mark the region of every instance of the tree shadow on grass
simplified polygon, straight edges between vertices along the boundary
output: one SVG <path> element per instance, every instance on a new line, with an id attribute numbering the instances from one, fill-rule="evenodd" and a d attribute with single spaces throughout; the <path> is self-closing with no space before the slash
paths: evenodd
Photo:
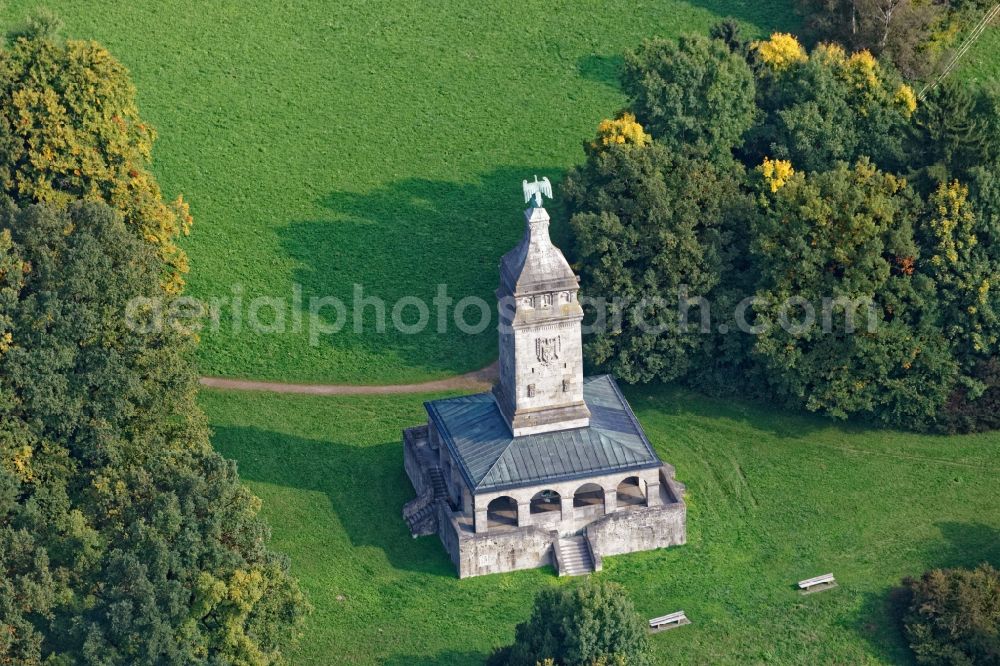
<path id="1" fill-rule="evenodd" d="M 617 90 L 620 86 L 620 77 L 624 62 L 623 54 L 602 55 L 598 54 L 590 54 L 577 59 L 577 69 L 582 78 L 607 85 Z"/>
<path id="2" fill-rule="evenodd" d="M 473 179 L 460 182 L 414 178 L 400 180 L 367 192 L 333 192 L 320 202 L 329 213 L 321 218 L 293 223 L 279 230 L 281 244 L 298 266 L 293 277 L 301 286 L 306 309 L 312 297 L 338 297 L 347 307 L 346 324 L 340 332 L 322 337 L 318 343 L 377 356 L 395 356 L 407 366 L 432 373 L 462 373 L 488 365 L 496 356 L 495 290 L 499 281 L 498 266 L 501 255 L 516 245 L 523 232 L 521 181 L 536 174 L 558 180 L 562 170 L 542 165 L 503 167 Z M 489 307 L 492 324 L 476 335 L 463 332 L 454 324 L 455 305 L 466 296 L 480 297 Z M 405 297 L 420 299 L 429 309 L 426 328 L 420 333 L 404 333 L 392 325 L 392 306 Z M 376 296 L 385 303 L 385 330 L 377 331 L 377 309 L 369 304 L 361 313 L 362 332 L 354 331 L 355 285 L 361 285 L 364 296 Z M 438 308 L 433 302 L 440 285 L 446 285 L 448 295 L 454 299 L 445 316 L 446 333 L 439 333 Z M 403 323 L 411 326 L 422 318 L 417 306 L 410 304 L 401 311 Z M 481 309 L 469 306 L 464 319 L 472 325 L 480 321 Z M 336 321 L 336 312 L 329 306 L 320 315 L 327 325 Z M 552 208 L 553 236 L 559 238 L 559 217 Z"/>
<path id="3" fill-rule="evenodd" d="M 759 33 L 763 36 L 773 31 L 800 32 L 802 20 L 795 10 L 794 2 L 787 0 L 780 2 L 757 2 L 725 0 L 688 0 L 688 4 L 708 11 L 717 18 L 713 23 L 726 19 L 733 19 L 742 24 L 744 36 L 748 38 Z M 620 76 L 624 63 L 623 52 L 609 54 L 591 54 L 583 56 L 577 60 L 577 69 L 581 78 L 610 86 L 615 89 L 620 89 Z M 640 32 L 640 38 L 668 37 L 672 35 L 646 32 Z M 708 29 L 701 31 L 688 29 L 680 31 L 708 35 Z"/>
<path id="4" fill-rule="evenodd" d="M 914 664 L 915 660 L 903 633 L 899 620 L 904 612 L 906 603 L 902 588 L 897 586 L 890 586 L 878 591 L 863 594 L 860 608 L 852 627 L 861 637 L 867 641 L 872 650 L 879 659 L 887 663 L 904 664 Z"/>
<path id="5" fill-rule="evenodd" d="M 901 620 L 906 611 L 908 596 L 900 581 L 899 585 L 890 586 L 876 592 L 864 594 L 861 607 L 854 629 L 867 640 L 877 655 L 887 662 L 909 664 L 916 663 L 903 631 Z M 941 522 L 936 524 L 945 539 L 936 543 L 926 544 L 925 569 L 972 568 L 984 562 L 997 566 L 1000 562 L 1000 529 L 980 523 Z M 909 573 L 912 578 L 920 578 L 924 570 Z"/>
<path id="6" fill-rule="evenodd" d="M 654 384 L 645 385 L 620 385 L 641 420 L 642 410 L 651 409 L 661 414 L 679 417 L 695 417 L 716 421 L 725 419 L 750 426 L 752 430 L 761 431 L 778 438 L 800 439 L 813 433 L 835 427 L 852 434 L 861 433 L 873 429 L 860 423 L 837 421 L 827 417 L 780 405 L 771 404 L 764 401 L 732 397 L 709 396 L 676 384 Z"/>
<path id="7" fill-rule="evenodd" d="M 768 34 L 775 31 L 799 33 L 803 19 L 796 13 L 795 2 L 788 0 L 761 2 L 742 0 L 688 0 L 688 4 L 705 10 L 720 18 L 733 18 L 746 25 L 748 37 L 758 31 Z"/>
<path id="8" fill-rule="evenodd" d="M 935 568 L 974 567 L 984 562 L 989 563 L 995 567 L 1000 567 L 1000 529 L 979 523 L 940 522 L 937 526 L 946 540 Z"/>
<path id="9" fill-rule="evenodd" d="M 353 547 L 375 547 L 384 552 L 389 564 L 398 569 L 454 577 L 454 567 L 436 537 L 412 538 L 401 514 L 402 506 L 413 497 L 412 487 L 403 469 L 401 442 L 391 442 L 370 446 L 354 446 L 338 442 L 316 441 L 250 427 L 217 427 L 212 438 L 213 445 L 221 454 L 237 461 L 241 479 L 325 494 L 329 499 L 332 512 Z M 301 525 L 304 530 L 327 530 L 327 526 Z M 273 511 L 280 512 L 280 507 L 271 507 Z"/>

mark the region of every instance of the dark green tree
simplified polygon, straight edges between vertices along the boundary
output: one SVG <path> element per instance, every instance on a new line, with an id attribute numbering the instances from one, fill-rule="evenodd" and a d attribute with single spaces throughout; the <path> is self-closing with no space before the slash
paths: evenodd
<path id="1" fill-rule="evenodd" d="M 917 108 L 909 134 L 908 150 L 909 166 L 918 176 L 917 182 L 926 190 L 931 191 L 939 181 L 956 178 L 967 182 L 973 170 L 984 165 L 995 165 L 1000 159 L 1000 124 L 992 115 L 1000 111 L 1000 104 L 987 89 L 978 90 L 949 79 L 932 89 Z"/>
<path id="2" fill-rule="evenodd" d="M 958 387 L 949 398 L 942 412 L 940 430 L 947 433 L 962 433 L 1000 429 L 1000 362 L 994 356 L 981 360 L 973 369 L 970 377 L 966 384 Z"/>
<path id="3" fill-rule="evenodd" d="M 1000 663 L 1000 571 L 985 563 L 974 569 L 929 570 L 919 579 L 904 579 L 907 602 L 907 610 L 903 618 L 905 634 L 919 664 L 948 666 L 961 665 L 988 665 Z"/>
<path id="4" fill-rule="evenodd" d="M 760 328 L 754 349 L 765 366 L 775 391 L 793 403 L 840 417 L 863 414 L 889 424 L 906 427 L 930 427 L 955 385 L 959 373 L 949 341 L 941 330 L 934 279 L 918 270 L 922 261 L 911 224 L 923 206 L 901 179 L 881 172 L 865 160 L 850 168 L 843 164 L 828 172 L 808 175 L 796 174 L 762 202 L 763 212 L 758 218 L 752 246 L 760 279 L 755 310 Z"/>
<path id="5" fill-rule="evenodd" d="M 647 146 L 615 145 L 591 150 L 586 164 L 568 175 L 564 186 L 576 242 L 574 250 L 585 296 L 605 300 L 606 308 L 587 308 L 595 330 L 585 347 L 588 359 L 632 383 L 683 378 L 714 338 L 703 328 L 702 316 L 712 314 L 705 305 L 681 305 L 682 299 L 711 299 L 734 258 L 733 244 L 746 236 L 738 227 L 746 220 L 752 202 L 739 190 L 743 172 L 731 158 L 727 163 L 673 153 L 657 142 Z M 679 317 L 686 310 L 687 322 Z"/>
<path id="6" fill-rule="evenodd" d="M 142 326 L 128 313 L 138 298 L 160 298 L 162 262 L 155 249 L 135 235 L 114 211 L 101 202 L 56 207 L 38 204 L 20 211 L 8 203 L 0 213 L 0 507 L 0 558 L 13 576 L 0 585 L 0 624 L 19 627 L 2 653 L 23 663 L 144 664 L 236 663 L 261 664 L 277 662 L 297 631 L 305 603 L 283 560 L 267 548 L 268 530 L 258 516 L 259 502 L 240 482 L 233 464 L 212 451 L 204 418 L 194 400 L 198 380 L 191 359 L 193 339 L 181 326 Z"/>
<path id="7" fill-rule="evenodd" d="M 559 666 L 593 666 L 598 663 L 613 666 L 643 666 L 651 662 L 646 629 L 622 587 L 617 584 L 591 580 L 577 587 L 544 589 L 537 595 L 530 619 L 516 627 L 514 645 L 496 652 L 489 662 L 494 666 L 535 666 L 548 660 Z"/>
<path id="8" fill-rule="evenodd" d="M 916 106 L 916 97 L 891 68 L 879 63 L 866 51 L 848 56 L 838 45 L 820 45 L 806 58 L 804 51 L 794 57 L 789 54 L 788 35 L 775 35 L 772 39 L 754 45 L 758 66 L 757 104 L 761 110 L 760 121 L 749 134 L 743 155 L 747 164 L 760 164 L 764 157 L 790 160 L 797 169 L 810 172 L 830 170 L 839 161 L 853 162 L 867 156 L 882 169 L 897 172 L 907 164 L 904 146 L 911 115 Z"/>
<path id="9" fill-rule="evenodd" d="M 671 151 L 697 151 L 711 155 L 729 155 L 732 149 L 742 143 L 742 137 L 754 120 L 754 81 L 752 73 L 744 58 L 734 53 L 720 40 L 685 34 L 677 40 L 649 39 L 637 49 L 626 54 L 622 78 L 623 89 L 628 96 L 637 119 L 653 136 Z"/>
<path id="10" fill-rule="evenodd" d="M 708 35 L 713 39 L 722 41 L 728 47 L 730 51 L 745 58 L 748 56 L 751 41 L 745 37 L 741 24 L 735 18 L 728 17 L 711 27 Z"/>

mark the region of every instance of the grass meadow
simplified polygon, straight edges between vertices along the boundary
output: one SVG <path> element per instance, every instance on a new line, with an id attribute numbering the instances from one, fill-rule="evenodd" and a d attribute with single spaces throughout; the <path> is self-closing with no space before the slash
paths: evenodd
<path id="1" fill-rule="evenodd" d="M 452 295 L 492 298 L 500 255 L 517 242 L 522 230 L 521 179 L 537 174 L 555 178 L 583 157 L 581 143 L 595 132 L 597 123 L 624 105 L 615 77 L 621 53 L 649 36 L 707 30 L 720 16 L 734 14 L 754 33 L 796 26 L 790 1 L 745 2 L 662 0 L 624 5 L 593 0 L 482 3 L 447 0 L 245 1 L 151 0 L 114 4 L 103 0 L 47 0 L 66 22 L 69 36 L 98 39 L 132 70 L 143 112 L 161 133 L 154 155 L 155 171 L 167 195 L 189 198 L 196 225 L 185 245 L 191 257 L 190 294 L 204 298 L 228 296 L 236 285 L 248 299 L 256 296 L 291 297 L 293 284 L 301 284 L 303 297 L 333 295 L 351 301 L 353 283 L 391 302 L 406 294 L 432 298 L 442 282 Z M 259 336 L 225 327 L 203 335 L 201 362 L 203 373 L 280 380 L 367 383 L 407 382 L 476 369 L 494 360 L 496 343 L 492 331 L 470 338 L 458 332 L 417 336 L 342 333 L 310 346 L 306 332 Z M 39 0 L 9 0 L 2 13 L 10 22 L 23 15 Z"/>
<path id="2" fill-rule="evenodd" d="M 777 414 L 761 406 L 712 400 L 668 387 L 625 391 L 660 455 L 675 466 L 689 493 L 689 543 L 679 548 L 608 558 L 601 576 L 623 583 L 641 614 L 650 617 L 684 608 L 693 625 L 652 637 L 658 663 L 687 664 L 889 664 L 909 661 L 906 647 L 891 618 L 892 590 L 904 575 L 917 575 L 928 568 L 1000 560 L 1000 434 L 943 438 L 863 429 L 818 418 Z M 458 580 L 436 536 L 412 540 L 399 513 L 413 492 L 402 469 L 400 430 L 424 419 L 420 396 L 325 398 L 206 391 L 201 399 L 215 429 L 214 441 L 222 453 L 237 460 L 242 477 L 264 501 L 264 514 L 273 527 L 274 547 L 286 552 L 315 609 L 298 650 L 289 660 L 295 664 L 479 664 L 492 647 L 511 641 L 515 624 L 527 618 L 534 593 L 543 586 L 568 584 L 548 569 Z M 803 597 L 793 588 L 796 580 L 833 571 L 841 585 L 830 591 Z"/>
<path id="3" fill-rule="evenodd" d="M 963 59 L 958 75 L 965 79 L 996 84 L 1000 79 L 1000 19 L 997 19 L 981 36 Z"/>
<path id="4" fill-rule="evenodd" d="M 185 194 L 197 222 L 185 244 L 192 261 L 189 292 L 196 297 L 290 297 L 296 283 L 304 295 L 351 297 L 353 283 L 391 302 L 403 295 L 432 297 L 442 282 L 453 296 L 492 297 L 498 259 L 520 236 L 521 179 L 536 174 L 556 178 L 582 158 L 581 143 L 625 102 L 615 80 L 621 53 L 647 37 L 702 31 L 727 14 L 742 20 L 753 35 L 796 28 L 791 0 L 662 0 L 625 5 L 592 0 L 483 3 L 436 0 L 254 1 L 140 0 L 48 0 L 73 37 L 98 39 L 132 70 L 143 114 L 160 132 L 153 167 L 168 197 Z M 650 438 L 690 490 L 688 546 L 608 559 L 600 576 L 621 582 L 646 617 L 684 608 L 694 624 L 652 638 L 660 663 L 895 663 L 909 658 L 890 617 L 891 591 L 901 578 L 932 567 L 1000 560 L 1000 435 L 941 438 L 868 430 L 660 387 L 626 391 Z M 237 460 L 243 478 L 262 499 L 277 549 L 286 552 L 315 609 L 292 664 L 466 664 L 481 661 L 492 647 L 508 642 L 540 586 L 568 584 L 544 570 L 458 581 L 436 538 L 410 539 L 399 510 L 413 494 L 402 468 L 400 430 L 423 420 L 422 396 L 324 398 L 206 391 L 200 396 L 222 453 Z M 305 332 L 258 336 L 225 328 L 203 334 L 199 361 L 205 374 L 297 381 L 385 383 L 437 378 L 483 366 L 495 358 L 496 333 L 407 336 L 343 333 L 312 347 Z M 969 55 L 960 76 L 997 79 L 1000 39 L 994 26 Z M 834 571 L 841 587 L 806 598 L 797 594 L 795 580 Z M 10 25 L 39 0 L 7 0 L 0 14 Z"/>
<path id="5" fill-rule="evenodd" d="M 582 160 L 581 143 L 625 103 L 615 79 L 622 52 L 648 37 L 707 30 L 719 17 L 734 16 L 754 35 L 797 28 L 792 0 L 662 0 L 624 5 L 593 0 L 480 3 L 446 0 L 247 1 L 147 0 L 119 4 L 98 0 L 49 0 L 46 4 L 66 21 L 68 36 L 99 40 L 132 70 L 143 113 L 161 132 L 154 156 L 155 172 L 169 197 L 182 192 L 192 205 L 196 228 L 185 244 L 191 258 L 190 293 L 197 297 L 264 296 L 291 299 L 295 283 L 301 285 L 303 298 L 332 295 L 351 302 L 354 283 L 392 303 L 405 294 L 433 298 L 438 284 L 447 284 L 451 295 L 491 298 L 499 258 L 520 236 L 521 180 L 536 173 L 558 179 L 566 168 Z M 491 331 L 470 338 L 452 327 L 449 335 L 355 334 L 348 330 L 310 345 L 307 331 L 263 336 L 226 326 L 203 335 L 200 364 L 206 374 L 281 380 L 378 384 L 435 378 L 484 366 L 496 355 Z M 996 78 L 1000 55 L 1000 31 L 992 27 L 968 57 L 968 76 Z M 10 25 L 40 0 L 8 0 L 0 13 Z"/>

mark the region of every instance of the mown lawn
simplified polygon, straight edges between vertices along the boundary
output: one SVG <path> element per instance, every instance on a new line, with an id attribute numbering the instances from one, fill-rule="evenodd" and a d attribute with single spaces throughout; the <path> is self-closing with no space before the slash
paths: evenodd
<path id="1" fill-rule="evenodd" d="M 403 295 L 434 297 L 437 284 L 448 284 L 450 295 L 491 298 L 499 257 L 521 234 L 519 181 L 536 173 L 557 178 L 567 167 L 582 160 L 581 141 L 591 137 L 599 120 L 614 113 L 624 102 L 615 80 L 621 53 L 649 36 L 704 30 L 724 15 L 736 16 L 754 35 L 797 27 L 792 0 L 663 0 L 625 5 L 596 0 L 477 3 L 458 0 L 300 0 L 292 4 L 275 0 L 147 0 L 113 3 L 102 0 L 49 0 L 46 4 L 64 18 L 69 36 L 98 39 L 132 70 L 144 115 L 161 131 L 154 166 L 168 196 L 183 193 L 191 202 L 197 225 L 186 245 L 193 263 L 189 292 L 205 299 L 241 293 L 245 303 L 257 295 L 292 299 L 294 283 L 302 285 L 302 297 L 333 295 L 351 303 L 354 283 L 392 303 Z M 451 326 L 449 335 L 374 334 L 369 312 L 367 335 L 346 331 L 310 345 L 307 326 L 283 334 L 259 335 L 227 325 L 203 335 L 201 365 L 206 374 L 307 381 L 373 383 L 412 381 L 480 368 L 495 355 L 495 337 L 489 330 L 470 339 Z M 999 44 L 995 27 L 969 56 L 963 75 L 996 78 Z M 38 0 L 9 0 L 0 13 L 7 24 L 21 18 Z"/>
<path id="2" fill-rule="evenodd" d="M 350 302 L 355 282 L 392 303 L 405 294 L 433 298 L 438 283 L 447 283 L 451 295 L 493 297 L 498 259 L 522 233 L 520 180 L 535 174 L 558 177 L 566 167 L 582 160 L 581 143 L 592 136 L 599 121 L 624 105 L 615 74 L 621 53 L 646 37 L 707 30 L 720 16 L 731 14 L 746 22 L 753 34 L 796 25 L 790 1 L 676 0 L 624 4 L 595 0 L 527 0 L 481 3 L 458 0 L 297 0 L 136 0 L 49 0 L 43 3 L 63 16 L 69 36 L 98 39 L 132 70 L 144 115 L 160 130 L 154 168 L 168 196 L 183 193 L 191 202 L 197 225 L 186 245 L 193 263 L 189 292 L 200 297 L 227 296 L 238 286 L 246 299 L 261 295 L 291 299 L 293 284 L 301 284 L 305 303 L 313 295 L 336 295 Z M 470 340 L 457 332 L 416 336 L 342 333 L 311 346 L 306 332 L 258 336 L 226 326 L 203 336 L 201 359 L 204 373 L 274 379 L 382 383 L 442 376 L 487 365 L 495 354 L 495 336 L 489 331 Z M 39 0 L 9 0 L 0 14 L 9 23 L 39 4 Z"/>
<path id="3" fill-rule="evenodd" d="M 430 299 L 443 282 L 453 296 L 492 296 L 499 256 L 515 242 L 521 230 L 519 182 L 535 173 L 555 177 L 582 159 L 581 142 L 592 135 L 597 123 L 624 104 L 614 78 L 622 52 L 650 36 L 705 30 L 721 16 L 734 15 L 754 34 L 796 29 L 792 0 L 663 0 L 625 5 L 596 0 L 477 3 L 458 0 L 301 0 L 292 4 L 275 0 L 147 0 L 113 3 L 102 0 L 49 0 L 46 4 L 64 18 L 69 36 L 98 39 L 132 70 L 144 115 L 161 131 L 154 166 L 168 196 L 183 193 L 191 202 L 197 225 L 186 246 L 192 258 L 191 294 L 207 299 L 241 292 L 245 302 L 258 295 L 291 299 L 294 283 L 302 285 L 302 297 L 333 295 L 352 302 L 354 283 L 390 302 L 411 294 Z M 496 342 L 490 330 L 469 339 L 450 326 L 449 335 L 374 334 L 369 322 L 366 336 L 347 331 L 309 344 L 308 330 L 261 336 L 227 325 L 204 334 L 200 360 L 205 374 L 308 381 L 374 383 L 413 381 L 474 369 L 492 361 Z M 997 28 L 992 28 L 968 56 L 961 76 L 996 79 L 1000 52 Z M 21 18 L 38 0 L 9 0 L 0 11 L 7 25 Z"/>
<path id="4" fill-rule="evenodd" d="M 602 576 L 623 583 L 643 616 L 685 609 L 693 625 L 653 637 L 660 663 L 895 663 L 909 659 L 889 614 L 891 588 L 903 577 L 934 566 L 971 565 L 987 559 L 1000 565 L 1000 434 L 945 438 L 868 430 L 809 417 L 775 413 L 759 406 L 711 400 L 669 388 L 626 391 L 662 458 L 674 463 L 689 492 L 689 545 L 670 550 L 609 558 Z M 401 465 L 400 429 L 422 420 L 421 395 L 374 398 L 321 398 L 206 392 L 200 398 L 213 424 L 217 449 L 237 460 L 244 479 L 264 501 L 264 513 L 274 529 L 274 546 L 290 555 L 293 568 L 316 608 L 293 664 L 464 664 L 480 662 L 491 647 L 511 640 L 514 624 L 527 617 L 532 596 L 541 586 L 569 584 L 546 569 L 458 581 L 436 538 L 410 539 L 399 512 L 412 493 Z M 841 584 L 838 589 L 803 598 L 792 588 L 796 580 L 833 570 Z"/>

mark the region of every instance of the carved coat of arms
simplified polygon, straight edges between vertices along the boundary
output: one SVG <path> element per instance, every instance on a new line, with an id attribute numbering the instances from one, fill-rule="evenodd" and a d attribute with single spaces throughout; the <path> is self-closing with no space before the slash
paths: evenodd
<path id="1" fill-rule="evenodd" d="M 560 346 L 560 336 L 545 338 L 536 338 L 536 356 L 539 362 L 546 365 L 559 359 Z"/>

